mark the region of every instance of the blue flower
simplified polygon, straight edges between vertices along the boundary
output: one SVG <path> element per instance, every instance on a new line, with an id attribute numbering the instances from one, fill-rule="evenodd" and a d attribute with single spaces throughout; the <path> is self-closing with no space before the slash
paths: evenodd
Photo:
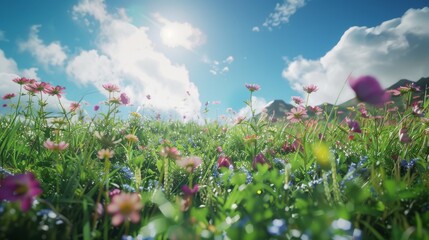
<path id="1" fill-rule="evenodd" d="M 281 236 L 287 229 L 286 221 L 283 219 L 274 219 L 271 224 L 267 227 L 268 232 L 272 235 L 279 236 Z"/>

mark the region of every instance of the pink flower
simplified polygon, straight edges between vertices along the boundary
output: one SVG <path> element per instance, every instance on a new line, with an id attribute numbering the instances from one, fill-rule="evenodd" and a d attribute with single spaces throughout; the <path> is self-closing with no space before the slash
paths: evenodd
<path id="1" fill-rule="evenodd" d="M 254 170 L 257 170 L 257 166 L 258 164 L 263 165 L 267 164 L 269 165 L 268 161 L 263 153 L 258 153 L 260 154 L 257 154 L 254 158 L 252 162 L 252 166 Z"/>
<path id="2" fill-rule="evenodd" d="M 323 113 L 323 109 L 318 106 L 309 106 L 310 111 L 311 111 L 317 115 L 319 115 Z"/>
<path id="3" fill-rule="evenodd" d="M 104 159 L 108 158 L 109 159 L 113 157 L 114 153 L 114 151 L 109 149 L 102 149 L 97 152 L 97 153 L 98 158 L 100 159 Z"/>
<path id="4" fill-rule="evenodd" d="M 42 190 L 38 181 L 37 181 L 32 173 L 27 173 L 23 174 L 13 175 L 8 176 L 0 181 L 0 200 L 5 200 L 15 202 L 20 202 L 20 207 L 23 212 L 27 212 L 31 207 L 34 198 L 41 194 Z"/>
<path id="5" fill-rule="evenodd" d="M 296 96 L 292 96 L 292 100 L 293 100 L 295 104 L 300 105 L 301 105 L 305 102 L 304 101 L 301 97 Z"/>
<path id="6" fill-rule="evenodd" d="M 245 84 L 245 87 L 251 92 L 258 91 L 260 88 L 261 87 L 257 84 Z"/>
<path id="7" fill-rule="evenodd" d="M 173 147 L 171 147 L 165 146 L 161 151 L 160 155 L 164 157 L 168 157 L 176 160 L 180 158 L 180 152 L 177 148 Z"/>
<path id="8" fill-rule="evenodd" d="M 44 142 L 44 147 L 48 149 L 48 150 L 57 151 L 62 151 L 66 149 L 69 145 L 69 144 L 63 141 L 62 141 L 59 143 L 54 143 L 49 139 Z"/>
<path id="9" fill-rule="evenodd" d="M 296 107 L 298 108 L 293 108 L 292 107 L 291 112 L 287 113 L 287 119 L 290 120 L 291 123 L 295 123 L 300 121 L 304 118 L 306 118 L 308 117 L 307 112 L 304 107 Z"/>
<path id="10" fill-rule="evenodd" d="M 193 189 L 189 188 L 189 186 L 185 185 L 182 186 L 182 191 L 184 192 L 185 196 L 192 196 L 196 193 L 198 192 L 199 188 L 199 187 L 197 184 L 192 188 Z"/>
<path id="11" fill-rule="evenodd" d="M 312 84 L 311 84 L 307 86 L 302 87 L 304 88 L 302 89 L 309 94 L 310 94 L 317 91 L 319 89 L 316 85 Z"/>
<path id="12" fill-rule="evenodd" d="M 2 98 L 4 100 L 11 99 L 16 96 L 15 95 L 14 93 L 7 93 L 9 94 L 5 94 Z"/>
<path id="13" fill-rule="evenodd" d="M 98 111 L 100 107 L 99 105 L 95 105 L 93 109 L 95 110 L 93 111 Z"/>
<path id="14" fill-rule="evenodd" d="M 411 138 L 409 137 L 407 128 L 401 128 L 399 132 L 399 140 L 404 143 L 409 143 L 411 142 Z"/>
<path id="15" fill-rule="evenodd" d="M 61 98 L 62 94 L 64 94 L 65 87 L 62 87 L 57 85 L 56 87 L 50 86 L 47 88 L 46 93 L 52 96 L 58 96 L 56 97 Z"/>
<path id="16" fill-rule="evenodd" d="M 350 79 L 349 84 L 356 94 L 357 99 L 363 102 L 366 102 L 376 106 L 381 106 L 385 103 L 390 100 L 390 95 L 382 88 L 377 79 L 371 76 L 363 76 L 356 79 Z"/>
<path id="17" fill-rule="evenodd" d="M 126 93 L 121 93 L 120 96 L 120 100 L 123 105 L 128 105 L 130 103 L 130 99 L 127 95 Z"/>
<path id="18" fill-rule="evenodd" d="M 228 168 L 232 165 L 231 160 L 231 159 L 223 154 L 220 156 L 219 157 L 217 161 L 217 164 L 218 168 L 223 168 L 221 167 Z"/>
<path id="19" fill-rule="evenodd" d="M 70 104 L 70 111 L 74 112 L 75 111 L 80 107 L 80 104 L 76 102 L 74 102 Z"/>
<path id="20" fill-rule="evenodd" d="M 103 84 L 102 87 L 109 92 L 120 92 L 120 90 L 119 86 L 116 86 L 118 85 L 107 83 L 109 84 Z"/>
<path id="21" fill-rule="evenodd" d="M 178 165 L 183 168 L 187 171 L 191 173 L 199 166 L 200 166 L 202 162 L 201 158 L 200 158 L 196 156 L 192 156 L 188 157 L 184 157 L 176 161 L 177 165 Z"/>
<path id="22" fill-rule="evenodd" d="M 33 83 L 37 81 L 33 79 L 28 79 L 24 77 L 20 78 L 16 78 L 12 80 L 14 82 L 20 85 L 32 84 Z"/>
<path id="23" fill-rule="evenodd" d="M 130 221 L 134 223 L 139 222 L 140 218 L 140 212 L 143 207 L 141 200 L 139 195 L 135 193 L 121 193 L 113 196 L 112 201 L 107 208 L 107 212 L 112 215 L 112 225 L 119 226 L 122 222 L 126 221 Z"/>
<path id="24" fill-rule="evenodd" d="M 121 193 L 121 190 L 116 188 L 116 189 L 111 190 L 109 193 L 109 196 L 111 200 L 114 196 L 115 196 Z"/>

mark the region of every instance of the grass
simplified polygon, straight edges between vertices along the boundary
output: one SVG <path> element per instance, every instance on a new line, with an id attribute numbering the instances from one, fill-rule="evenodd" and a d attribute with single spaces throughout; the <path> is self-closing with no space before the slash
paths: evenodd
<path id="1" fill-rule="evenodd" d="M 303 119 L 294 124 L 289 121 L 272 122 L 269 116 L 256 117 L 250 101 L 245 102 L 251 107 L 252 117 L 240 120 L 238 124 L 225 124 L 215 121 L 203 124 L 158 119 L 154 116 L 141 116 L 134 112 L 127 119 L 120 118 L 121 102 L 110 93 L 105 112 L 97 112 L 92 116 L 83 113 L 82 107 L 71 111 L 63 107 L 57 112 L 48 112 L 45 93 L 32 93 L 23 89 L 18 94 L 19 101 L 9 103 L 10 111 L 0 117 L 0 177 L 6 180 L 10 175 L 31 172 L 36 176 L 43 193 L 35 198 L 30 211 L 23 211 L 16 201 L 0 201 L 0 239 L 237 239 L 429 239 L 429 220 L 428 109 L 429 101 L 424 100 L 418 105 L 421 112 L 417 113 L 408 100 L 400 111 L 390 112 L 388 104 L 382 108 L 367 108 L 371 116 L 365 118 L 357 108 L 348 117 L 359 124 L 362 133 L 353 132 L 342 118 L 331 118 L 338 113 L 328 112 Z M 118 225 L 112 224 L 113 214 L 106 209 L 112 204 L 113 189 L 122 193 L 137 193 L 143 208 L 136 211 L 140 217 L 137 222 L 125 220 Z M 50 150 L 43 145 L 49 139 L 56 143 L 63 141 L 69 145 L 63 150 Z M 181 166 L 180 160 L 194 155 L 202 161 Z M 114 152 L 113 156 L 99 156 L 100 149 L 108 149 Z M 181 191 L 183 186 L 198 187 L 198 191 L 190 193 Z M 227 157 L 226 167 L 219 167 L 218 157 Z M 399 135 L 404 128 L 410 141 Z"/>

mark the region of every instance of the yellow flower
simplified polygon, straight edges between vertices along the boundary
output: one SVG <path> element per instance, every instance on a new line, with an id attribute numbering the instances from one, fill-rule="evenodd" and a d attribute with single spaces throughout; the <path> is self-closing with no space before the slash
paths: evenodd
<path id="1" fill-rule="evenodd" d="M 313 151 L 313 153 L 317 161 L 321 166 L 322 168 L 326 170 L 330 168 L 330 164 L 333 158 L 331 152 L 330 152 L 328 147 L 325 143 L 321 142 L 314 144 L 312 149 Z"/>

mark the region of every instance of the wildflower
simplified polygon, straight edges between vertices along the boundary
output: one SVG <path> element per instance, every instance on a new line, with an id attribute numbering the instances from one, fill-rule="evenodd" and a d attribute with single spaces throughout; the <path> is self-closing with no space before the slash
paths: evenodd
<path id="1" fill-rule="evenodd" d="M 114 153 L 114 151 L 109 149 L 102 149 L 97 152 L 97 154 L 99 159 L 109 159 L 113 157 Z"/>
<path id="2" fill-rule="evenodd" d="M 409 137 L 407 128 L 401 128 L 399 132 L 399 140 L 404 143 L 409 143 L 411 142 L 411 138 Z"/>
<path id="3" fill-rule="evenodd" d="M 325 143 L 321 142 L 320 142 L 313 145 L 313 153 L 317 161 L 321 166 L 322 168 L 326 170 L 329 169 L 332 156 L 327 145 Z"/>
<path id="4" fill-rule="evenodd" d="M 121 190 L 117 188 L 114 189 L 110 191 L 109 192 L 108 194 L 111 200 L 114 196 L 115 196 L 120 194 L 121 192 Z"/>
<path id="5" fill-rule="evenodd" d="M 296 96 L 292 96 L 292 99 L 294 103 L 298 105 L 302 105 L 304 102 L 304 100 L 300 97 Z"/>
<path id="6" fill-rule="evenodd" d="M 100 107 L 99 105 L 95 105 L 93 109 L 95 110 L 93 111 L 98 111 Z"/>
<path id="7" fill-rule="evenodd" d="M 80 107 L 80 104 L 76 102 L 74 102 L 70 104 L 70 111 L 74 112 L 75 111 Z"/>
<path id="8" fill-rule="evenodd" d="M 143 207 L 139 195 L 135 193 L 121 193 L 112 197 L 112 201 L 107 208 L 107 212 L 112 215 L 112 225 L 118 226 L 124 221 L 130 221 L 136 224 L 140 219 L 140 211 Z"/>
<path id="9" fill-rule="evenodd" d="M 311 111 L 317 115 L 319 115 L 323 113 L 323 109 L 318 106 L 309 106 L 310 111 Z"/>
<path id="10" fill-rule="evenodd" d="M 191 173 L 199 166 L 200 166 L 202 162 L 201 158 L 200 158 L 196 156 L 191 156 L 189 157 L 184 157 L 176 161 L 176 162 L 178 165 L 186 170 Z"/>
<path id="11" fill-rule="evenodd" d="M 307 112 L 304 107 L 296 107 L 298 108 L 293 108 L 292 107 L 291 112 L 287 113 L 287 119 L 291 121 L 291 123 L 295 123 L 300 121 L 304 118 L 306 118 L 308 117 Z"/>
<path id="12" fill-rule="evenodd" d="M 282 235 L 287 229 L 286 221 L 283 219 L 274 219 L 270 225 L 268 227 L 268 232 L 272 235 L 278 236 L 282 236 Z"/>
<path id="13" fill-rule="evenodd" d="M 222 147 L 220 146 L 219 145 L 216 149 L 216 150 L 218 153 L 222 153 L 223 151 Z"/>
<path id="14" fill-rule="evenodd" d="M 304 85 L 303 90 L 309 94 L 310 94 L 317 91 L 319 89 L 316 85 L 312 84 L 306 86 L 305 87 Z"/>
<path id="15" fill-rule="evenodd" d="M 186 197 L 187 196 L 192 196 L 196 193 L 198 192 L 199 188 L 199 187 L 197 184 L 192 188 L 193 189 L 189 188 L 189 186 L 185 185 L 182 186 L 182 190 Z"/>
<path id="16" fill-rule="evenodd" d="M 244 139 L 245 142 L 248 143 L 253 143 L 257 141 L 260 137 L 255 134 L 251 135 L 246 135 Z"/>
<path id="17" fill-rule="evenodd" d="M 377 79 L 371 76 L 363 76 L 356 79 L 349 79 L 349 83 L 351 87 L 354 91 L 358 100 L 372 104 L 376 106 L 381 106 L 388 101 L 389 101 L 390 97 L 389 93 L 383 90 Z"/>
<path id="18" fill-rule="evenodd" d="M 108 102 L 112 104 L 121 104 L 121 100 L 119 98 L 113 97 L 111 98 L 110 98 Z"/>
<path id="19" fill-rule="evenodd" d="M 65 87 L 58 86 L 54 87 L 53 86 L 49 86 L 46 91 L 46 93 L 52 96 L 58 96 L 56 97 L 61 98 L 62 94 L 64 94 Z"/>
<path id="20" fill-rule="evenodd" d="M 140 114 L 137 112 L 132 112 L 129 114 L 133 117 L 138 119 L 142 117 L 141 114 Z"/>
<path id="21" fill-rule="evenodd" d="M 14 82 L 20 85 L 25 85 L 31 83 L 33 83 L 37 80 L 32 79 L 28 79 L 24 77 L 20 78 L 16 78 L 12 80 Z"/>
<path id="22" fill-rule="evenodd" d="M 2 98 L 4 100 L 11 99 L 16 96 L 15 95 L 14 93 L 7 93 L 9 94 L 5 94 Z"/>
<path id="23" fill-rule="evenodd" d="M 123 137 L 130 143 L 135 143 L 139 141 L 138 137 L 136 135 L 132 134 L 128 134 Z"/>
<path id="24" fill-rule="evenodd" d="M 43 92 L 47 93 L 47 90 L 52 86 L 48 83 L 44 82 L 33 82 L 33 83 L 25 85 L 24 88 L 25 89 L 30 92 L 32 93 L 36 93 Z"/>
<path id="25" fill-rule="evenodd" d="M 121 93 L 120 98 L 120 102 L 124 105 L 128 105 L 130 103 L 130 99 L 127 95 L 126 93 Z"/>
<path id="26" fill-rule="evenodd" d="M 117 85 L 108 83 L 109 84 L 103 84 L 102 87 L 109 92 L 120 92 L 120 89 Z"/>
<path id="27" fill-rule="evenodd" d="M 49 139 L 48 139 L 44 142 L 43 146 L 49 150 L 56 151 L 62 151 L 66 149 L 69 145 L 69 144 L 63 141 L 59 142 L 60 143 L 55 143 L 53 142 Z"/>
<path id="28" fill-rule="evenodd" d="M 16 175 L 8 176 L 0 181 L 0 200 L 5 200 L 15 202 L 20 202 L 20 207 L 23 212 L 27 212 L 30 208 L 32 204 L 34 198 L 41 194 L 42 190 L 39 183 L 35 177 L 32 173 L 25 173 Z"/>
<path id="29" fill-rule="evenodd" d="M 268 161 L 263 153 L 258 153 L 260 154 L 257 154 L 254 158 L 252 162 L 252 166 L 254 170 L 257 170 L 257 166 L 258 164 L 263 165 L 268 164 L 269 167 L 269 165 Z"/>
<path id="30" fill-rule="evenodd" d="M 251 92 L 258 91 L 260 88 L 261 87 L 257 84 L 245 84 L 245 87 Z"/>
<path id="31" fill-rule="evenodd" d="M 352 132 L 359 133 L 361 133 L 362 132 L 360 128 L 359 123 L 356 121 L 354 121 L 346 117 L 345 120 L 348 125 L 348 126 Z"/>
<path id="32" fill-rule="evenodd" d="M 218 168 L 223 168 L 221 167 L 228 168 L 231 166 L 231 159 L 228 157 L 222 154 L 221 157 L 220 155 L 217 161 L 217 164 Z"/>
<path id="33" fill-rule="evenodd" d="M 164 157 L 169 157 L 176 160 L 180 158 L 180 152 L 177 148 L 173 147 L 171 147 L 165 146 L 161 151 L 160 155 Z"/>

